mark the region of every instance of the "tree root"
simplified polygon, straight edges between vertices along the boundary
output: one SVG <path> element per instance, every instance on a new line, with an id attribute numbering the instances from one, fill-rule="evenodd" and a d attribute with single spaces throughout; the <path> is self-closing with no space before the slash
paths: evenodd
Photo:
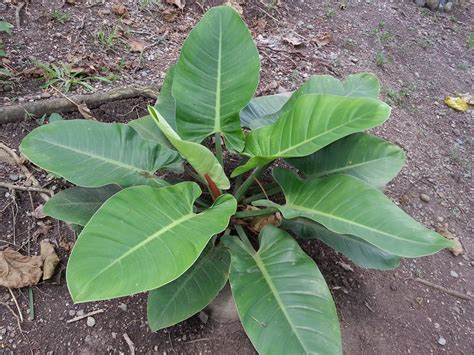
<path id="1" fill-rule="evenodd" d="M 0 124 L 23 121 L 32 116 L 39 117 L 53 113 L 59 113 L 76 111 L 78 107 L 74 103 L 84 103 L 90 108 L 94 108 L 108 102 L 142 96 L 156 99 L 157 95 L 153 88 L 142 88 L 126 87 L 111 90 L 107 92 L 102 92 L 86 95 L 74 95 L 69 98 L 56 98 L 34 102 L 30 102 L 20 105 L 0 107 Z"/>
<path id="2" fill-rule="evenodd" d="M 446 293 L 455 297 L 470 301 L 473 301 L 473 298 L 471 296 L 452 290 L 446 288 L 442 286 L 435 284 L 423 279 L 419 278 L 414 278 L 415 281 L 430 287 Z"/>

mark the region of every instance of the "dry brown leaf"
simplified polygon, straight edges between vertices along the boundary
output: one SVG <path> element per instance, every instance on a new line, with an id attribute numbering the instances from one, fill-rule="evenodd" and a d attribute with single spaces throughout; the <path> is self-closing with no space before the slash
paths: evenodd
<path id="1" fill-rule="evenodd" d="M 176 20 L 177 14 L 176 10 L 172 8 L 168 8 L 161 12 L 163 19 L 167 22 L 173 22 Z"/>
<path id="2" fill-rule="evenodd" d="M 117 4 L 113 6 L 112 10 L 114 14 L 122 18 L 128 18 L 128 11 L 124 4 L 120 2 L 117 3 Z"/>
<path id="3" fill-rule="evenodd" d="M 138 40 L 133 39 L 129 39 L 128 41 L 128 45 L 131 52 L 143 52 L 148 45 L 146 42 Z"/>
<path id="4" fill-rule="evenodd" d="M 77 105 L 77 108 L 80 114 L 86 119 L 96 120 L 92 113 L 85 103 L 81 103 Z"/>
<path id="5" fill-rule="evenodd" d="M 303 40 L 299 37 L 292 34 L 289 34 L 283 37 L 283 42 L 287 43 L 293 46 L 294 47 L 300 46 L 303 44 Z"/>
<path id="6" fill-rule="evenodd" d="M 41 267 L 43 262 L 41 256 L 25 256 L 11 248 L 8 248 L 0 252 L 0 286 L 11 288 L 18 288 L 36 285 L 40 280 L 42 273 Z"/>
<path id="7" fill-rule="evenodd" d="M 69 240 L 66 235 L 61 235 L 59 241 L 59 246 L 62 248 L 67 252 L 71 251 L 74 245 L 74 241 Z"/>
<path id="8" fill-rule="evenodd" d="M 250 219 L 250 224 L 249 228 L 250 228 L 256 232 L 260 232 L 263 227 L 268 224 L 271 224 L 275 226 L 279 226 L 281 222 L 282 218 L 280 213 L 278 212 L 276 213 L 271 215 L 261 216 L 255 217 Z M 254 211 L 259 210 L 259 208 L 252 206 L 247 206 L 245 210 L 246 211 Z"/>
<path id="9" fill-rule="evenodd" d="M 39 204 L 31 214 L 31 216 L 37 219 L 43 219 L 47 216 L 43 213 L 43 204 Z"/>
<path id="10" fill-rule="evenodd" d="M 56 267 L 59 262 L 59 259 L 54 249 L 54 246 L 50 243 L 48 239 L 43 239 L 40 244 L 40 255 L 43 261 L 43 280 L 47 280 L 51 278 L 54 274 Z"/>
<path id="11" fill-rule="evenodd" d="M 240 1 L 233 0 L 229 0 L 224 4 L 231 7 L 241 15 L 243 14 L 243 9 L 240 4 Z"/>
<path id="12" fill-rule="evenodd" d="M 47 236 L 52 227 L 51 223 L 48 219 L 45 223 L 41 222 L 38 222 L 39 227 L 35 230 L 34 231 L 31 236 L 31 239 L 36 242 L 39 237 L 43 236 Z"/>
<path id="13" fill-rule="evenodd" d="M 464 250 L 462 245 L 460 242 L 459 238 L 453 235 L 446 227 L 442 226 L 438 226 L 436 229 L 437 232 L 446 238 L 454 241 L 455 245 L 454 247 L 449 249 L 453 255 L 457 256 L 460 255 L 464 254 Z"/>
<path id="14" fill-rule="evenodd" d="M 327 45 L 333 41 L 333 34 L 330 32 L 325 32 L 318 34 L 314 39 L 314 41 L 317 45 L 318 47 L 322 47 Z"/>
<path id="15" fill-rule="evenodd" d="M 166 0 L 166 3 L 169 4 L 177 6 L 179 9 L 183 9 L 185 6 L 186 5 L 185 0 Z"/>

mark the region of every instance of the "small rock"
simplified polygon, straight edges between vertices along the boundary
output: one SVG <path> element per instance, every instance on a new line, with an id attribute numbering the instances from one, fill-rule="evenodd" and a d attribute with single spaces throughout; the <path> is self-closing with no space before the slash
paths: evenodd
<path id="1" fill-rule="evenodd" d="M 182 340 L 185 341 L 187 340 L 187 336 L 185 333 L 182 337 Z"/>
<path id="2" fill-rule="evenodd" d="M 0 335 L 5 335 L 7 333 L 7 329 L 5 328 L 0 328 Z"/>
<path id="3" fill-rule="evenodd" d="M 5 84 L 3 87 L 3 91 L 6 92 L 11 92 L 13 90 L 13 86 L 9 85 L 10 84 Z"/>
<path id="4" fill-rule="evenodd" d="M 22 97 L 20 97 L 19 99 L 18 97 L 18 102 L 21 103 L 27 102 L 26 101 L 26 99 Z"/>
<path id="5" fill-rule="evenodd" d="M 112 332 L 112 338 L 115 339 L 117 338 L 117 333 L 116 332 Z"/>
<path id="6" fill-rule="evenodd" d="M 94 318 L 92 317 L 87 317 L 87 319 L 86 323 L 88 327 L 92 327 L 95 326 L 96 322 Z"/>
<path id="7" fill-rule="evenodd" d="M 358 61 L 358 58 L 354 57 L 352 57 L 350 58 L 351 62 L 356 63 L 358 63 L 359 59 Z"/>
<path id="8" fill-rule="evenodd" d="M 440 4 L 440 0 L 426 0 L 426 6 L 432 10 L 438 10 Z"/>
<path id="9" fill-rule="evenodd" d="M 451 276 L 455 278 L 458 278 L 459 277 L 458 273 L 453 270 L 451 270 L 450 273 Z"/>
<path id="10" fill-rule="evenodd" d="M 39 96 L 42 98 L 50 98 L 51 96 L 52 95 L 48 92 L 44 92 Z"/>
<path id="11" fill-rule="evenodd" d="M 453 3 L 451 2 L 447 2 L 449 3 L 446 3 L 444 7 L 444 11 L 448 13 L 452 12 Z"/>
<path id="12" fill-rule="evenodd" d="M 439 337 L 438 341 L 438 345 L 439 344 L 443 346 L 446 345 L 446 341 L 447 342 L 445 338 L 441 337 Z"/>
<path id="13" fill-rule="evenodd" d="M 198 316 L 200 320 L 203 324 L 207 324 L 209 317 L 209 316 L 206 312 L 202 311 L 201 311 Z"/>
<path id="14" fill-rule="evenodd" d="M 442 222 L 444 221 L 444 218 L 440 216 L 438 216 L 437 219 L 437 221 L 441 223 Z"/>
<path id="15" fill-rule="evenodd" d="M 426 3 L 426 0 L 415 0 L 415 4 L 419 7 L 424 7 Z"/>
<path id="16" fill-rule="evenodd" d="M 123 303 L 120 303 L 118 307 L 120 309 L 123 311 L 127 311 L 127 305 Z"/>
<path id="17" fill-rule="evenodd" d="M 421 193 L 420 196 L 419 195 L 421 201 L 428 203 L 430 201 L 430 197 L 427 194 Z"/>
<path id="18" fill-rule="evenodd" d="M 75 310 L 69 310 L 68 314 L 69 312 L 69 316 L 75 316 L 76 312 Z"/>
<path id="19" fill-rule="evenodd" d="M 9 176 L 9 180 L 13 181 L 15 182 L 19 180 L 19 176 L 16 174 L 10 174 Z"/>
<path id="20" fill-rule="evenodd" d="M 438 323 L 434 323 L 434 325 L 435 329 L 439 329 L 440 328 L 440 324 Z"/>
<path id="21" fill-rule="evenodd" d="M 77 316 L 80 317 L 84 316 L 85 313 L 84 310 L 78 310 L 76 313 Z"/>

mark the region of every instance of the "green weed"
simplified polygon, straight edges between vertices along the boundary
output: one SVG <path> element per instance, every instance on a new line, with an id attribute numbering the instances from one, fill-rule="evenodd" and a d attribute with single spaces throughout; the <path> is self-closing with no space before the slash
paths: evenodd
<path id="1" fill-rule="evenodd" d="M 67 12 L 55 9 L 51 12 L 50 16 L 51 20 L 52 20 L 61 24 L 62 24 L 66 23 L 69 19 L 70 18 L 70 14 Z"/>

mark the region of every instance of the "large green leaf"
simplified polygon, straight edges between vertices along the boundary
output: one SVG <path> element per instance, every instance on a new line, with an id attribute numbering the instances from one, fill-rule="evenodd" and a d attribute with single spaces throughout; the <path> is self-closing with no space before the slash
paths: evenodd
<path id="1" fill-rule="evenodd" d="M 345 97 L 328 95 L 324 96 L 311 94 L 299 97 L 290 111 L 271 125 L 254 130 L 247 136 L 245 148 L 243 154 L 250 157 L 247 163 L 235 169 L 232 176 L 241 174 L 257 166 L 265 164 L 279 158 L 302 157 L 313 153 L 333 142 L 347 135 L 374 127 L 383 123 L 390 116 L 390 107 L 381 101 L 372 98 L 360 97 Z"/>
<path id="2" fill-rule="evenodd" d="M 72 187 L 62 191 L 52 197 L 44 206 L 43 211 L 45 215 L 70 223 L 84 226 L 105 201 L 116 193 L 122 189 L 117 185 L 109 185 L 101 187 L 95 188 Z"/>
<path id="3" fill-rule="evenodd" d="M 288 162 L 303 172 L 305 176 L 312 177 L 319 177 L 334 174 L 347 174 L 355 176 L 369 183 L 378 187 L 382 187 L 395 177 L 399 172 L 403 166 L 405 161 L 405 154 L 401 148 L 374 136 L 364 133 L 356 133 L 349 136 L 345 137 L 306 157 L 288 159 Z"/>
<path id="4" fill-rule="evenodd" d="M 258 53 L 249 31 L 240 17 L 231 7 L 225 6 L 211 8 L 189 35 L 183 46 L 176 68 L 172 91 L 177 103 L 177 131 L 183 139 L 199 142 L 213 133 L 222 133 L 228 145 L 232 148 L 239 151 L 243 150 L 244 140 L 243 133 L 240 126 L 239 112 L 250 100 L 254 95 L 259 79 L 259 70 L 260 66 Z"/>
<path id="5" fill-rule="evenodd" d="M 102 123 L 90 120 L 72 120 L 55 122 L 37 128 L 25 137 L 20 146 L 20 151 L 31 161 L 42 168 L 64 178 L 77 185 L 85 187 L 97 187 L 112 184 L 117 184 L 123 187 L 142 184 L 157 186 L 166 186 L 165 182 L 153 175 L 157 170 L 165 168 L 176 169 L 180 162 L 179 154 L 156 143 L 144 140 L 137 132 L 127 125 L 116 123 Z"/>
<path id="6" fill-rule="evenodd" d="M 107 299 L 129 295 L 158 288 L 178 278 L 196 261 L 212 236 L 224 230 L 227 226 L 231 215 L 236 211 L 236 200 L 231 195 L 221 195 L 209 209 L 197 214 L 193 212 L 193 203 L 202 192 L 196 183 L 186 182 L 176 185 L 160 188 L 141 186 L 124 189 L 107 200 L 84 228 L 75 245 L 68 263 L 67 274 L 68 287 L 74 302 L 82 302 Z"/>
<path id="7" fill-rule="evenodd" d="M 277 113 L 288 100 L 291 94 L 289 93 L 283 93 L 274 95 L 256 97 L 251 100 L 248 105 L 243 108 L 240 113 L 240 119 L 242 127 L 247 127 L 251 129 L 254 129 L 268 125 L 274 122 L 274 121 L 266 117 Z"/>
<path id="8" fill-rule="evenodd" d="M 330 231 L 321 225 L 311 220 L 303 218 L 296 218 L 291 220 L 283 220 L 281 228 L 294 232 L 296 236 L 307 239 L 317 239 L 322 241 L 329 246 L 348 257 L 356 264 L 361 267 L 366 268 L 385 270 L 397 268 L 400 263 L 400 257 L 387 252 L 372 245 L 360 238 L 351 235 L 343 234 L 338 234 Z"/>
<path id="9" fill-rule="evenodd" d="M 216 247 L 212 245 L 207 247 L 196 262 L 181 276 L 177 279 L 149 293 L 147 309 L 149 327 L 154 331 L 168 327 L 178 323 L 194 315 L 208 305 L 218 294 L 227 282 L 229 269 L 230 259 L 227 249 L 221 244 Z"/>
<path id="10" fill-rule="evenodd" d="M 232 291 L 243 327 L 259 354 L 342 354 L 339 324 L 335 306 L 328 288 L 314 261 L 303 252 L 293 238 L 285 232 L 268 224 L 260 233 L 260 249 L 256 253 L 251 246 L 243 243 L 235 237 L 226 238 L 225 243 L 231 249 L 231 259 L 230 280 Z"/>
<path id="11" fill-rule="evenodd" d="M 201 144 L 183 140 L 181 138 L 171 127 L 156 109 L 150 106 L 149 109 L 150 114 L 159 128 L 171 143 L 204 180 L 206 173 L 214 182 L 219 189 L 228 189 L 230 186 L 230 182 L 225 174 L 224 170 L 212 152 Z"/>
<path id="12" fill-rule="evenodd" d="M 130 126 L 136 131 L 137 131 L 142 138 L 150 141 L 155 142 L 170 149 L 176 149 L 170 143 L 166 137 L 157 126 L 151 116 L 149 115 L 131 121 L 127 124 Z"/>
<path id="13" fill-rule="evenodd" d="M 381 191 L 357 178 L 347 175 L 333 175 L 326 177 L 303 181 L 291 172 L 277 167 L 273 172 L 273 176 L 282 188 L 286 201 L 285 206 L 278 206 L 285 219 L 301 217 L 307 218 L 321 224 L 334 233 L 354 235 L 385 251 L 399 256 L 416 257 L 432 254 L 444 248 L 453 247 L 453 243 L 447 239 L 421 225 L 390 201 Z M 268 201 L 256 201 L 254 205 L 268 205 Z"/>
<path id="14" fill-rule="evenodd" d="M 329 75 L 315 75 L 309 78 L 299 89 L 294 92 L 290 98 L 285 104 L 280 111 L 265 117 L 268 120 L 275 121 L 284 114 L 292 110 L 293 105 L 295 104 L 299 97 L 309 94 L 329 95 L 340 96 L 363 97 L 378 98 L 380 91 L 380 85 L 377 77 L 369 73 L 360 73 L 356 74 L 350 75 L 342 81 Z"/>

